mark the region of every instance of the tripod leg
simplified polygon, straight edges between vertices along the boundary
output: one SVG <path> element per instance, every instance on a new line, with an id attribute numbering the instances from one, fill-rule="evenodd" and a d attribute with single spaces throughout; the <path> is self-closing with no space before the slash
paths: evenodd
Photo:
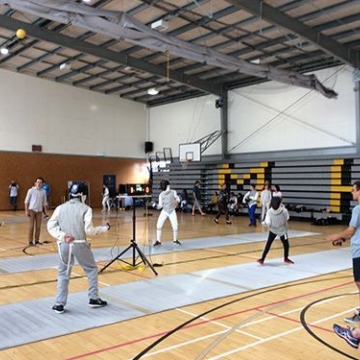
<path id="1" fill-rule="evenodd" d="M 113 263 L 117 260 L 130 249 L 134 246 L 131 243 L 129 246 L 118 255 L 105 266 L 98 272 L 101 273 Z"/>
<path id="2" fill-rule="evenodd" d="M 155 269 L 153 265 L 149 262 L 145 255 L 138 246 L 137 243 L 134 242 L 134 250 L 136 250 L 139 255 L 144 263 L 149 266 L 155 275 L 159 275 L 158 274 Z"/>

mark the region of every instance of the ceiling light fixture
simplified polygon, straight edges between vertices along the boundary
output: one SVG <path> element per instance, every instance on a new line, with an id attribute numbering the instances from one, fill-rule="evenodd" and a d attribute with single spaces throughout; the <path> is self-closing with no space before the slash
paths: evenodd
<path id="1" fill-rule="evenodd" d="M 160 91 L 155 88 L 151 88 L 147 90 L 147 93 L 150 95 L 157 95 L 159 92 Z"/>
<path id="2" fill-rule="evenodd" d="M 153 22 L 151 25 L 151 29 L 159 31 L 159 32 L 164 31 L 168 28 L 168 22 L 165 20 L 160 20 Z"/>
<path id="3" fill-rule="evenodd" d="M 3 55 L 7 55 L 9 52 L 8 48 L 3 47 L 0 49 L 0 53 Z"/>
<path id="4" fill-rule="evenodd" d="M 66 70 L 71 69 L 71 65 L 67 63 L 62 63 L 62 65 L 61 63 L 59 67 L 60 69 L 61 70 Z"/>

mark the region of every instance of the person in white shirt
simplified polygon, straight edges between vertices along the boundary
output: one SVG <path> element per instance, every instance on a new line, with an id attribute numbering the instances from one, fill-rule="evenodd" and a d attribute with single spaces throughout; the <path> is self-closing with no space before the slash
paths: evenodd
<path id="1" fill-rule="evenodd" d="M 104 183 L 103 185 L 103 191 L 102 208 L 102 212 L 110 211 L 110 194 L 109 189 Z"/>
<path id="2" fill-rule="evenodd" d="M 232 193 L 231 191 L 228 205 L 228 209 L 231 214 L 234 214 L 236 211 L 238 207 L 238 201 L 237 197 L 233 191 Z"/>
<path id="3" fill-rule="evenodd" d="M 256 216 L 255 214 L 257 206 L 258 193 L 255 188 L 254 184 L 250 184 L 250 189 L 245 195 L 243 199 L 243 203 L 247 205 L 248 209 L 248 213 L 250 221 L 249 226 L 253 226 L 255 227 L 257 226 L 256 221 Z"/>
<path id="4" fill-rule="evenodd" d="M 276 184 L 272 186 L 272 191 L 273 189 L 272 196 L 273 197 L 278 197 L 282 199 L 283 196 L 281 191 L 280 190 L 280 186 Z"/>
<path id="5" fill-rule="evenodd" d="M 25 214 L 29 219 L 29 224 L 28 241 L 30 246 L 34 245 L 33 241 L 35 237 L 35 246 L 41 244 L 39 239 L 40 237 L 41 226 L 43 209 L 47 210 L 46 192 L 42 189 L 43 179 L 39 177 L 36 181 L 34 186 L 28 190 L 24 203 L 25 205 Z M 34 237 L 34 226 L 35 228 L 35 235 Z"/>
<path id="6" fill-rule="evenodd" d="M 261 222 L 263 223 L 265 219 L 266 214 L 269 209 L 272 196 L 272 195 L 269 184 L 267 183 L 265 183 L 264 188 L 261 193 L 260 199 L 261 207 Z"/>

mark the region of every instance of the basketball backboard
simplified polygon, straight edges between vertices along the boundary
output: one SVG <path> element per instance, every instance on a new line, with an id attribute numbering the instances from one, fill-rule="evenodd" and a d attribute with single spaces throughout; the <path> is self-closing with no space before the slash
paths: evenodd
<path id="1" fill-rule="evenodd" d="M 201 161 L 201 144 L 199 143 L 186 143 L 182 144 L 179 144 L 179 160 L 180 162 L 184 162 Z"/>

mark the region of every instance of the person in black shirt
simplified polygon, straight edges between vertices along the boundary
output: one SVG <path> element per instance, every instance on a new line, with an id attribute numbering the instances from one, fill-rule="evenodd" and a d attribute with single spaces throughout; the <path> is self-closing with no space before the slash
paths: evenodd
<path id="1" fill-rule="evenodd" d="M 194 217 L 196 208 L 198 209 L 201 215 L 206 215 L 205 212 L 202 211 L 202 196 L 200 188 L 201 188 L 201 182 L 198 180 L 197 180 L 194 185 L 193 190 L 194 201 L 192 209 L 192 214 Z"/>
<path id="2" fill-rule="evenodd" d="M 232 223 L 230 220 L 228 208 L 229 198 L 229 194 L 227 190 L 227 184 L 223 182 L 219 195 L 218 208 L 218 212 L 215 218 L 214 217 L 214 222 L 218 224 L 219 223 L 219 219 L 221 215 L 225 215 L 226 220 L 226 224 L 230 224 Z"/>

